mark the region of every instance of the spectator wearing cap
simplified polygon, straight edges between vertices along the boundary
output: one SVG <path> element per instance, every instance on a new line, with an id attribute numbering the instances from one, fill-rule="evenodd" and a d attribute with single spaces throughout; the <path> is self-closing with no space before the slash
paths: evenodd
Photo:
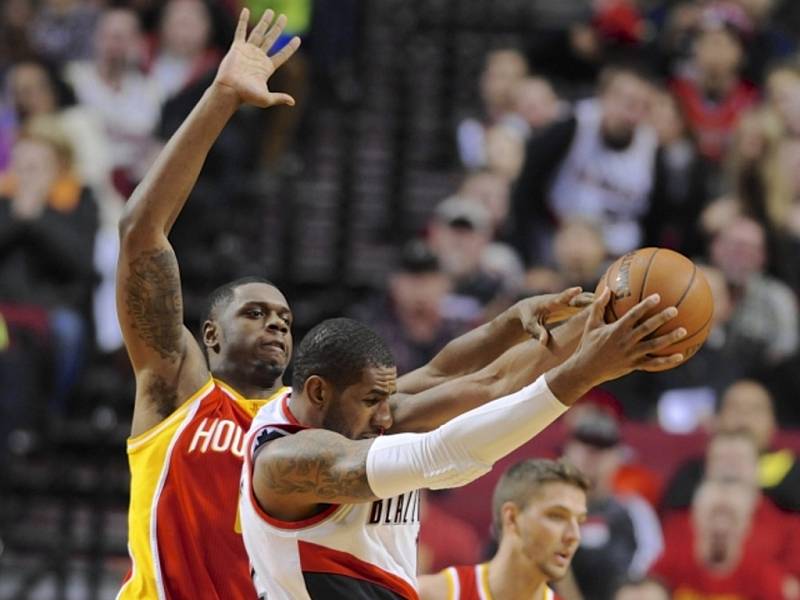
<path id="1" fill-rule="evenodd" d="M 429 243 L 440 264 L 442 271 L 450 277 L 453 283 L 453 289 L 449 300 L 447 312 L 460 320 L 473 322 L 483 319 L 483 308 L 502 293 L 514 294 L 522 279 L 522 265 L 516 253 L 507 245 L 492 242 L 492 216 L 479 202 L 456 196 L 443 200 L 435 209 L 429 228 Z"/>
<path id="2" fill-rule="evenodd" d="M 353 309 L 353 316 L 369 324 L 387 340 L 393 352 L 399 372 L 408 372 L 425 364 L 451 339 L 462 333 L 461 323 L 450 319 L 444 309 L 446 299 L 452 287 L 451 280 L 440 268 L 438 259 L 422 240 L 413 240 L 403 248 L 398 265 L 388 276 L 386 290 L 367 300 Z"/>
<path id="3" fill-rule="evenodd" d="M 671 83 L 671 89 L 677 98 L 702 156 L 713 163 L 719 163 L 724 156 L 735 128 L 742 114 L 757 101 L 757 93 L 753 85 L 741 78 L 740 72 L 744 58 L 744 39 L 751 25 L 746 14 L 736 5 L 729 3 L 712 3 L 701 14 L 691 48 L 691 57 L 683 72 L 678 74 Z"/>
<path id="4" fill-rule="evenodd" d="M 614 491 L 615 476 L 623 461 L 619 426 L 614 418 L 605 411 L 597 409 L 585 409 L 575 421 L 564 450 L 564 458 L 579 468 L 592 482 L 588 505 L 588 518 L 581 528 L 581 544 L 572 564 L 575 579 L 585 600 L 611 600 L 618 585 L 627 578 L 644 575 L 662 550 L 663 542 L 660 526 L 654 511 L 645 500 L 633 493 L 619 494 Z"/>

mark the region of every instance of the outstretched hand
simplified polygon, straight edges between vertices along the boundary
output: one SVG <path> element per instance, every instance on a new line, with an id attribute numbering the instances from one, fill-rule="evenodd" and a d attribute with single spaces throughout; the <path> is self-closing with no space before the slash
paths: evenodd
<path id="1" fill-rule="evenodd" d="M 268 50 L 273 46 L 282 33 L 287 21 L 285 15 L 281 15 L 273 22 L 275 14 L 271 9 L 266 10 L 248 36 L 247 27 L 250 12 L 245 7 L 241 12 L 232 45 L 220 64 L 214 83 L 235 94 L 239 102 L 263 108 L 281 104 L 293 106 L 295 101 L 290 94 L 271 92 L 268 87 L 268 81 L 272 74 L 292 56 L 300 46 L 300 39 L 295 35 L 281 50 L 271 57 L 267 55 Z"/>
<path id="2" fill-rule="evenodd" d="M 562 321 L 576 314 L 593 302 L 594 294 L 583 292 L 580 287 L 573 287 L 556 294 L 542 294 L 523 299 L 515 304 L 512 309 L 523 328 L 533 338 L 547 345 L 550 335 L 546 325 Z"/>

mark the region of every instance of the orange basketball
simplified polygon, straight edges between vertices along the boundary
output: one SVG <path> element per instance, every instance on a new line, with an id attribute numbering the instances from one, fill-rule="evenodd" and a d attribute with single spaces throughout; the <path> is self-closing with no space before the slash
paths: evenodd
<path id="1" fill-rule="evenodd" d="M 659 293 L 661 302 L 647 313 L 649 317 L 670 306 L 678 308 L 678 315 L 653 333 L 654 338 L 683 326 L 688 333 L 682 340 L 656 353 L 660 357 L 682 352 L 685 361 L 695 354 L 705 341 L 710 331 L 713 312 L 713 300 L 710 287 L 702 271 L 689 259 L 679 253 L 663 248 L 649 247 L 636 250 L 622 256 L 609 267 L 595 290 L 598 295 L 607 287 L 611 287 L 612 295 L 606 309 L 605 319 L 608 323 L 615 321 L 642 300 L 654 293 Z"/>

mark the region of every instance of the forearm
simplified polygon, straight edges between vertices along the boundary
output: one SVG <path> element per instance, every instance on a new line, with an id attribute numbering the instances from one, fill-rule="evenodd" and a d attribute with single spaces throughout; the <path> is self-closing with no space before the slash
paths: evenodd
<path id="1" fill-rule="evenodd" d="M 491 364 L 481 370 L 445 382 L 428 390 L 410 395 L 400 395 L 395 398 L 392 405 L 394 422 L 391 432 L 416 431 L 429 431 L 458 415 L 497 398 L 514 392 L 529 384 L 546 371 L 562 363 L 574 352 L 584 327 L 588 311 L 583 311 L 553 330 L 547 347 L 536 340 L 529 340 L 515 346 L 504 353 Z"/>
<path id="2" fill-rule="evenodd" d="M 209 151 L 222 130 L 238 108 L 239 101 L 235 94 L 217 83 L 210 86 L 182 125 L 165 146 L 155 163 L 127 203 L 123 222 L 126 227 L 145 228 L 168 234 L 196 182 Z"/>
<path id="3" fill-rule="evenodd" d="M 515 393 L 463 414 L 431 432 L 424 434 L 410 433 L 378 437 L 368 451 L 366 464 L 366 474 L 372 491 L 379 497 L 388 497 L 421 487 L 436 489 L 462 486 L 488 472 L 494 463 L 528 441 L 568 409 L 550 391 L 544 377 L 540 377 L 532 384 Z"/>

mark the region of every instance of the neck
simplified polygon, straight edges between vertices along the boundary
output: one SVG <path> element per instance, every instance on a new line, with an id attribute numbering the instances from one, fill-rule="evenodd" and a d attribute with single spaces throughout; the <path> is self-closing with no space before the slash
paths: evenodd
<path id="1" fill-rule="evenodd" d="M 125 71 L 124 65 L 111 62 L 103 62 L 97 64 L 97 69 L 102 79 L 108 84 L 113 87 L 119 86 Z"/>
<path id="2" fill-rule="evenodd" d="M 497 600 L 539 600 L 543 597 L 543 593 L 547 583 L 545 575 L 520 552 L 516 552 L 511 548 L 511 544 L 502 542 L 497 553 L 488 564 L 488 583 L 493 598 Z"/>
<path id="3" fill-rule="evenodd" d="M 240 394 L 246 398 L 251 399 L 265 399 L 270 397 L 283 386 L 281 377 L 276 378 L 271 384 L 264 383 L 260 384 L 248 380 L 239 373 L 228 371 L 224 369 L 218 369 L 213 371 L 214 378 L 219 379 L 234 389 Z"/>
<path id="4" fill-rule="evenodd" d="M 305 400 L 301 391 L 298 393 L 293 393 L 288 402 L 289 409 L 296 419 L 302 424 L 309 427 L 321 427 L 322 424 L 317 417 L 316 413 L 312 413 L 310 409 L 310 404 Z"/>
<path id="5" fill-rule="evenodd" d="M 717 101 L 724 99 L 733 89 L 738 79 L 735 73 L 709 73 L 703 78 L 702 85 L 705 94 Z"/>

